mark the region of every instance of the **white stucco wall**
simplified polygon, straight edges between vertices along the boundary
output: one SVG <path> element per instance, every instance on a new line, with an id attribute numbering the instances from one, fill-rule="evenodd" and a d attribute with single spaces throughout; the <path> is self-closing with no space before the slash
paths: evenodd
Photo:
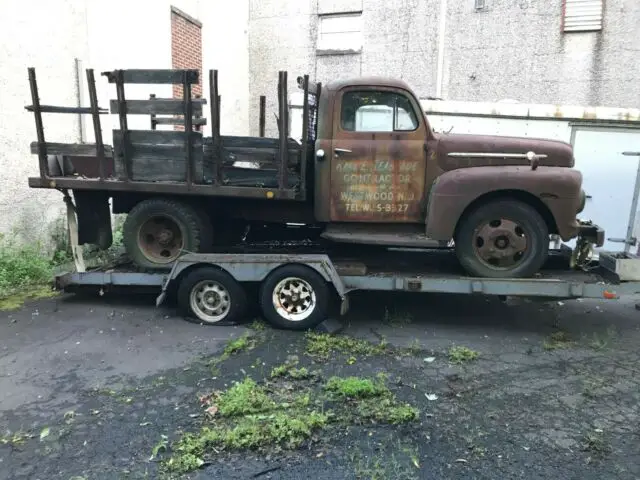
<path id="1" fill-rule="evenodd" d="M 230 5 L 217 0 L 0 0 L 0 155 L 0 233 L 16 232 L 23 235 L 25 240 L 47 240 L 46 224 L 63 210 L 62 196 L 57 192 L 29 189 L 26 177 L 38 175 L 37 157 L 30 154 L 29 143 L 36 140 L 34 116 L 24 110 L 24 106 L 31 103 L 27 73 L 28 66 L 36 67 L 42 104 L 76 106 L 78 93 L 75 59 L 80 59 L 84 68 L 95 68 L 99 105 L 108 109 L 109 99 L 115 98 L 115 86 L 109 84 L 101 72 L 121 68 L 171 68 L 171 5 L 202 22 L 204 95 L 208 99 L 208 69 L 218 68 L 222 100 L 222 133 L 248 134 L 248 63 L 247 40 L 248 0 L 239 0 Z M 46 141 L 75 142 L 80 141 L 78 115 L 46 114 L 44 120 Z M 147 98 L 150 93 L 165 97 L 171 97 L 171 86 L 131 85 L 126 88 L 127 98 Z M 117 128 L 117 117 L 102 116 L 104 143 L 112 143 L 112 128 Z M 130 128 L 148 128 L 149 118 L 130 116 Z M 94 136 L 90 116 L 85 117 L 86 142 L 94 142 Z M 88 106 L 88 97 L 85 85 L 84 98 Z"/>
<path id="2" fill-rule="evenodd" d="M 30 142 L 36 140 L 35 125 L 32 115 L 24 110 L 24 106 L 31 103 L 27 71 L 30 66 L 35 66 L 39 82 L 41 102 L 48 104 L 76 105 L 75 69 L 74 58 L 86 56 L 87 50 L 84 2 L 69 0 L 3 0 L 1 4 L 0 28 L 0 140 L 0 232 L 6 233 L 14 229 L 28 239 L 42 239 L 41 226 L 62 208 L 61 194 L 54 192 L 29 190 L 26 177 L 37 174 L 37 157 L 30 155 Z M 50 114 L 45 116 L 45 135 L 52 140 L 73 142 L 77 140 L 77 117 L 59 115 L 53 120 Z"/>

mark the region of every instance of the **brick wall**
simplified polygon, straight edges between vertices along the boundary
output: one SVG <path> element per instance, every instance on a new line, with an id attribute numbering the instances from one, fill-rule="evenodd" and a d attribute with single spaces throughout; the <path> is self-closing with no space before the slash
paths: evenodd
<path id="1" fill-rule="evenodd" d="M 171 37 L 172 59 L 172 68 L 177 69 L 198 69 L 200 72 L 199 84 L 192 86 L 192 96 L 202 96 L 202 23 L 185 13 L 173 7 L 171 8 Z M 183 94 L 183 90 L 182 85 L 173 85 L 173 94 L 174 98 L 182 98 Z"/>

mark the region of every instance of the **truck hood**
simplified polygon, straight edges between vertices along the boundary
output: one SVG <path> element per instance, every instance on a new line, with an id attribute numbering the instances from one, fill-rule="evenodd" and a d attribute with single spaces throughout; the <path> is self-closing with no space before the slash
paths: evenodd
<path id="1" fill-rule="evenodd" d="M 547 156 L 539 160 L 540 166 L 573 167 L 575 162 L 571 145 L 565 142 L 538 138 L 495 136 L 459 134 L 437 134 L 437 150 L 439 163 L 444 170 L 480 166 L 523 165 L 530 165 L 529 161 L 525 156 L 529 151 Z"/>

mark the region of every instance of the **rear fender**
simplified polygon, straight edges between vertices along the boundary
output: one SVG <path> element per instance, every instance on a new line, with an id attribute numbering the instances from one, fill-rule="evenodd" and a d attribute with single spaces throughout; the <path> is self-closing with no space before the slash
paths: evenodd
<path id="1" fill-rule="evenodd" d="M 456 227 L 460 219 L 468 208 L 472 208 L 481 202 L 483 198 L 495 198 L 503 192 L 505 197 L 516 192 L 525 197 L 532 196 L 539 200 L 535 206 L 541 203 L 548 209 L 562 239 L 567 241 L 578 233 L 576 214 L 580 206 L 581 196 L 582 176 L 579 171 L 563 167 L 540 167 L 534 170 L 527 166 L 484 166 L 457 169 L 445 173 L 438 177 L 432 186 L 427 207 L 426 233 L 429 238 L 441 241 L 447 241 L 454 237 Z"/>

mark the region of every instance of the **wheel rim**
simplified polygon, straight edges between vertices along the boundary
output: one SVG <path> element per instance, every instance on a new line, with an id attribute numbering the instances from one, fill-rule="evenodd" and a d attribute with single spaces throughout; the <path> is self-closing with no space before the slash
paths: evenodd
<path id="1" fill-rule="evenodd" d="M 280 281 L 276 286 L 273 292 L 273 304 L 278 314 L 283 318 L 289 321 L 298 322 L 304 320 L 310 316 L 316 308 L 317 303 L 315 291 L 308 282 L 300 278 L 294 277 L 289 277 Z"/>
<path id="2" fill-rule="evenodd" d="M 149 260 L 155 263 L 169 263 L 177 259 L 184 246 L 184 237 L 181 229 L 177 221 L 170 217 L 162 215 L 151 217 L 141 225 L 138 234 L 138 244 L 143 255 Z"/>
<path id="3" fill-rule="evenodd" d="M 521 264 L 525 257 L 529 242 L 524 228 L 520 223 L 510 220 L 501 218 L 488 221 L 483 223 L 476 228 L 474 232 L 474 250 L 478 259 L 491 268 L 503 270 L 509 270 Z"/>
<path id="4" fill-rule="evenodd" d="M 207 323 L 216 323 L 221 321 L 228 315 L 231 305 L 231 298 L 227 289 L 220 283 L 210 280 L 203 280 L 195 285 L 191 290 L 190 295 L 190 306 L 195 315 L 201 320 Z"/>

